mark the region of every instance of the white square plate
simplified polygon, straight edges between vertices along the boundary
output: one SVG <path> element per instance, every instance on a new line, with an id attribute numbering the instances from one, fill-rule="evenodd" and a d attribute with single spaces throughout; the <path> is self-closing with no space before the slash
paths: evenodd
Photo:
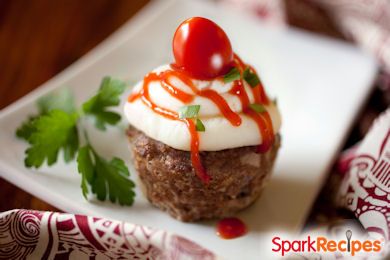
<path id="1" fill-rule="evenodd" d="M 219 255 L 231 259 L 251 259 L 271 254 L 267 233 L 276 235 L 280 231 L 299 232 L 316 196 L 355 116 L 369 93 L 376 70 L 375 61 L 351 45 L 289 29 L 272 30 L 261 25 L 259 21 L 249 17 L 244 17 L 205 1 L 157 1 L 152 3 L 100 45 L 70 67 L 28 95 L 0 112 L 0 164 L 1 176 L 36 196 L 67 212 L 107 217 L 168 230 L 189 238 L 210 249 Z M 36 171 L 25 169 L 23 162 L 25 143 L 15 138 L 15 130 L 24 119 L 35 110 L 35 100 L 52 90 L 63 87 L 70 87 L 79 103 L 95 92 L 102 77 L 108 75 L 133 81 L 141 80 L 143 75 L 158 65 L 171 61 L 171 39 L 175 29 L 183 19 L 193 16 L 210 17 L 223 27 L 231 39 L 234 49 L 243 59 L 257 68 L 269 93 L 277 97 L 283 118 L 282 132 L 282 146 L 271 181 L 258 201 L 248 209 L 238 215 L 249 225 L 250 232 L 242 238 L 224 241 L 215 235 L 214 222 L 188 224 L 177 221 L 150 205 L 138 189 L 134 207 L 122 207 L 108 203 L 84 201 L 80 189 L 80 179 L 75 164 L 66 165 L 62 163 L 50 168 L 44 167 Z M 124 158 L 132 171 L 132 178 L 137 181 L 136 174 L 132 167 L 127 146 L 127 140 L 122 131 L 113 128 L 104 134 L 94 131 L 91 137 L 100 152 L 110 157 L 114 155 Z"/>

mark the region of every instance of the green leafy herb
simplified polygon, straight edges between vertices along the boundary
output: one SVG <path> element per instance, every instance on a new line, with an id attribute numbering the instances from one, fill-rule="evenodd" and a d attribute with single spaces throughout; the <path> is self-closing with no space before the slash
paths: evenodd
<path id="1" fill-rule="evenodd" d="M 79 149 L 78 158 L 77 157 L 79 173 L 82 175 L 82 181 L 81 186 L 84 197 L 87 197 L 88 189 L 87 182 L 91 187 L 92 194 L 95 194 L 98 199 L 103 201 L 108 198 L 113 203 L 117 202 L 121 205 L 133 205 L 135 194 L 133 190 L 135 185 L 128 177 L 130 174 L 125 164 L 121 159 L 114 157 L 111 161 L 107 161 L 96 153 L 90 144 L 88 144 Z"/>
<path id="2" fill-rule="evenodd" d="M 78 171 L 81 175 L 82 179 L 81 183 L 82 193 L 86 200 L 87 199 L 88 189 L 88 183 L 92 183 L 92 182 L 94 178 L 94 167 L 90 153 L 90 147 L 88 146 L 84 146 L 80 148 L 79 147 L 77 159 L 78 167 Z"/>
<path id="3" fill-rule="evenodd" d="M 17 128 L 16 132 L 16 136 L 27 141 L 29 141 L 28 140 L 32 134 L 36 129 L 34 125 L 34 121 L 39 117 L 37 116 L 32 116 L 22 123 L 20 127 Z"/>
<path id="4" fill-rule="evenodd" d="M 278 102 L 277 103 L 277 98 L 274 98 L 272 101 L 275 106 L 277 106 Z"/>
<path id="5" fill-rule="evenodd" d="M 25 121 L 22 124 L 16 131 L 16 136 L 27 141 L 29 140 L 30 136 L 34 133 L 36 129 L 34 125 L 34 121 L 38 118 L 43 115 L 47 115 L 51 111 L 57 109 L 69 113 L 75 112 L 74 99 L 69 89 L 65 88 L 64 89 L 60 89 L 52 92 L 45 96 L 39 99 L 37 102 L 39 112 L 36 116 L 31 116 Z"/>
<path id="6" fill-rule="evenodd" d="M 52 165 L 57 161 L 58 153 L 62 148 L 64 151 L 65 162 L 73 159 L 78 147 L 78 140 L 76 124 L 78 116 L 76 113 L 69 114 L 61 110 L 52 110 L 46 115 L 41 116 L 33 121 L 31 125 L 35 130 L 29 134 L 28 141 L 30 146 L 26 151 L 25 165 L 28 167 L 34 167 L 38 168 L 47 160 L 48 166 Z"/>
<path id="7" fill-rule="evenodd" d="M 228 83 L 233 81 L 236 80 L 240 79 L 240 74 L 239 70 L 235 67 L 232 69 L 223 77 L 224 83 Z"/>
<path id="8" fill-rule="evenodd" d="M 197 118 L 196 121 L 196 130 L 200 132 L 204 132 L 205 131 L 205 127 L 203 123 L 200 119 Z"/>
<path id="9" fill-rule="evenodd" d="M 184 106 L 178 109 L 179 117 L 181 119 L 188 118 L 192 119 L 196 119 L 195 124 L 196 130 L 202 132 L 206 131 L 205 130 L 205 127 L 203 123 L 198 117 L 199 112 L 200 108 L 200 105 L 190 105 L 188 106 Z"/>
<path id="10" fill-rule="evenodd" d="M 81 175 L 81 187 L 83 195 L 86 199 L 90 189 L 100 201 L 108 199 L 113 202 L 117 202 L 122 205 L 132 205 L 135 194 L 133 190 L 135 185 L 132 181 L 128 178 L 130 174 L 124 162 L 120 159 L 115 157 L 111 160 L 107 161 L 94 150 L 87 137 L 87 133 L 85 133 L 87 145 L 80 147 L 78 130 L 80 117 L 87 116 L 93 116 L 96 120 L 96 126 L 100 129 L 105 129 L 106 124 L 114 125 L 120 120 L 120 116 L 116 113 L 107 110 L 108 107 L 112 107 L 119 104 L 121 94 L 125 88 L 125 84 L 120 81 L 106 77 L 103 80 L 98 93 L 83 105 L 83 110 L 84 114 L 77 111 L 74 105 L 73 98 L 69 91 L 56 91 L 43 98 L 38 101 L 39 114 L 31 117 L 23 123 L 16 131 L 16 135 L 29 142 L 29 147 L 26 149 L 25 166 L 39 168 L 46 162 L 50 166 L 57 162 L 60 151 L 63 152 L 65 162 L 72 161 L 77 156 L 78 171 Z"/>
<path id="11" fill-rule="evenodd" d="M 51 110 L 58 109 L 68 113 L 72 113 L 75 112 L 75 107 L 74 100 L 73 96 L 71 92 L 68 88 L 63 88 L 52 92 L 49 94 L 39 99 L 37 103 L 39 110 L 39 114 L 46 114 L 50 112 Z"/>
<path id="12" fill-rule="evenodd" d="M 250 68 L 248 66 L 244 71 L 243 73 L 243 77 L 246 82 L 253 88 L 257 86 L 260 82 L 260 80 L 256 73 L 251 72 Z"/>
<path id="13" fill-rule="evenodd" d="M 262 113 L 267 111 L 266 110 L 264 106 L 260 104 L 254 103 L 252 104 L 250 104 L 249 107 L 253 110 L 258 113 Z"/>
<path id="14" fill-rule="evenodd" d="M 200 105 L 190 105 L 188 106 L 184 106 L 180 108 L 179 109 L 179 117 L 180 119 L 189 118 L 196 118 L 198 115 L 200 109 Z"/>
<path id="15" fill-rule="evenodd" d="M 110 107 L 117 106 L 120 102 L 120 96 L 124 91 L 126 86 L 123 81 L 113 79 L 109 77 L 105 77 L 102 82 L 98 93 L 86 102 L 83 105 L 83 110 L 86 114 L 95 117 L 95 125 L 98 129 L 102 130 L 106 130 L 106 124 L 113 125 L 117 124 L 120 121 L 121 117 L 118 113 L 106 110 Z"/>

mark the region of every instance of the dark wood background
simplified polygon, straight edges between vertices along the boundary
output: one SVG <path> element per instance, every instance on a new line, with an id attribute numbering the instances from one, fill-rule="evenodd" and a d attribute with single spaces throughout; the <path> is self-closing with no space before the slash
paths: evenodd
<path id="1" fill-rule="evenodd" d="M 97 0 L 91 1 L 69 0 L 36 0 L 32 1 L 18 0 L 0 0 L 0 110 L 20 98 L 64 69 L 94 47 L 124 23 L 148 2 L 148 0 Z M 52 206 L 34 197 L 0 178 L 0 212 L 17 208 L 24 208 L 42 210 L 58 210 Z"/>

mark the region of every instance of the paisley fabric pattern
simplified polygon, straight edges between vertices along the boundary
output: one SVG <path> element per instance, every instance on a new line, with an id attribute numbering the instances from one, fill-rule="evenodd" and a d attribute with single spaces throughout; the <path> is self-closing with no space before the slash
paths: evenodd
<path id="1" fill-rule="evenodd" d="M 43 214 L 36 212 L 30 211 L 26 211 L 22 214 L 20 214 L 16 211 L 12 211 L 7 214 L 1 214 L 0 221 L 0 258 L 5 259 L 24 259 L 34 251 L 39 239 L 40 231 L 40 225 Z"/>
<path id="2" fill-rule="evenodd" d="M 340 189 L 339 200 L 342 205 L 352 210 L 361 223 L 370 234 L 375 237 L 381 236 L 388 241 L 390 240 L 390 109 L 389 109 L 381 115 L 374 124 L 371 130 L 357 148 L 352 150 L 351 154 L 343 156 L 346 161 L 347 171 Z"/>
<path id="3" fill-rule="evenodd" d="M 14 210 L 0 213 L 0 259 L 200 259 L 217 259 L 213 253 L 182 237 L 160 230 L 118 221 L 79 215 L 49 212 L 43 212 L 24 210 Z"/>

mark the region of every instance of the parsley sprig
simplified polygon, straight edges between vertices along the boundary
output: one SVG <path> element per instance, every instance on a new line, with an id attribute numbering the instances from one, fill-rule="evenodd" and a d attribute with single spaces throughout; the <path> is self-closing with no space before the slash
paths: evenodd
<path id="1" fill-rule="evenodd" d="M 119 80 L 113 79 L 109 77 L 105 77 L 102 81 L 99 91 L 96 95 L 83 104 L 82 108 L 85 113 L 95 118 L 95 125 L 98 129 L 105 130 L 107 124 L 111 125 L 115 125 L 120 121 L 121 117 L 118 113 L 107 110 L 109 108 L 118 105 L 120 101 L 119 97 L 123 92 L 126 86 L 124 82 Z"/>
<path id="2" fill-rule="evenodd" d="M 51 110 L 58 109 L 70 113 L 75 112 L 75 108 L 74 101 L 73 97 L 69 89 L 65 88 L 64 89 L 60 89 L 53 92 L 41 98 L 37 101 L 38 111 L 38 115 L 31 116 L 17 129 L 16 133 L 17 137 L 18 137 L 27 141 L 32 133 L 35 131 L 34 121 L 40 116 L 47 115 Z"/>
<path id="3" fill-rule="evenodd" d="M 64 161 L 69 162 L 77 158 L 78 170 L 81 175 L 81 187 L 83 195 L 86 199 L 90 191 L 100 200 L 109 199 L 112 203 L 117 202 L 121 205 L 132 205 L 135 197 L 134 189 L 135 185 L 129 178 L 130 173 L 123 160 L 116 157 L 110 160 L 106 160 L 96 152 L 85 133 L 85 144 L 81 147 L 79 137 L 79 130 L 83 128 L 80 122 L 83 118 L 90 117 L 95 118 L 95 126 L 101 130 L 105 130 L 108 125 L 116 125 L 121 119 L 119 114 L 108 109 L 118 105 L 120 101 L 120 96 L 125 89 L 125 83 L 105 76 L 97 94 L 84 103 L 81 110 L 76 109 L 72 94 L 67 90 L 62 90 L 51 93 L 37 102 L 39 113 L 26 120 L 16 131 L 17 136 L 27 141 L 29 145 L 25 152 L 25 166 L 39 168 L 46 162 L 50 166 L 56 163 L 60 152 L 64 154 Z"/>
<path id="4" fill-rule="evenodd" d="M 120 159 L 116 157 L 108 161 L 103 158 L 95 151 L 90 143 L 87 144 L 79 149 L 77 158 L 78 170 L 82 177 L 81 186 L 83 195 L 86 199 L 89 191 L 88 186 L 91 186 L 91 190 L 99 200 L 105 201 L 108 197 L 110 201 L 114 203 L 118 201 L 120 205 L 132 205 L 135 195 L 134 190 L 135 184 L 129 179 L 130 173 L 124 162 Z"/>
<path id="5" fill-rule="evenodd" d="M 25 165 L 28 167 L 32 167 L 39 168 L 46 161 L 49 166 L 56 164 L 59 151 L 63 149 L 64 159 L 67 162 L 71 161 L 74 157 L 78 148 L 79 142 L 76 124 L 78 116 L 75 112 L 70 114 L 58 109 L 55 109 L 50 111 L 47 115 L 38 116 L 32 123 L 33 130 L 28 134 L 28 138 L 27 140 L 30 146 L 25 152 L 26 155 L 25 160 Z"/>

